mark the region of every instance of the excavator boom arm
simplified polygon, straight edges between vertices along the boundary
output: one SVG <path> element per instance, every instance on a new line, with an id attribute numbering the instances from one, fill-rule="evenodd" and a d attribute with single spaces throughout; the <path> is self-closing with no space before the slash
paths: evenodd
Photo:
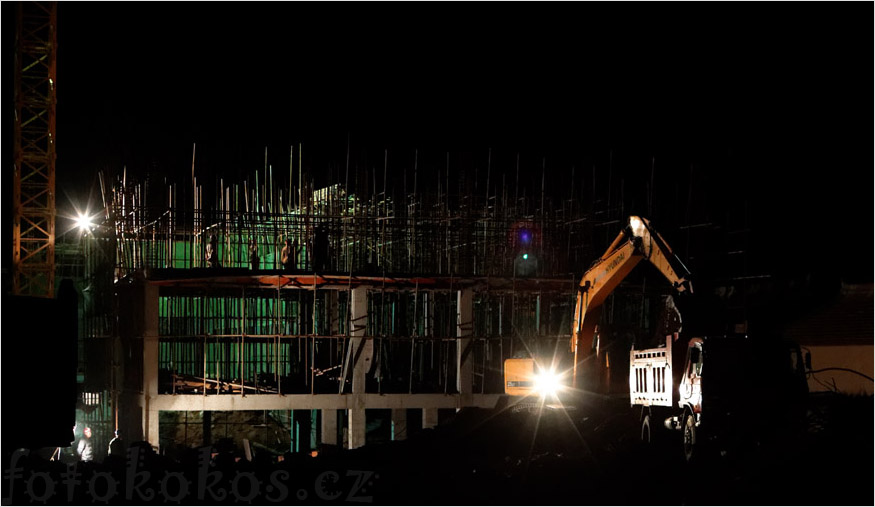
<path id="1" fill-rule="evenodd" d="M 579 284 L 572 329 L 571 349 L 574 355 L 573 376 L 573 386 L 577 387 L 578 380 L 577 367 L 580 362 L 578 351 L 583 358 L 590 354 L 599 314 L 596 310 L 613 290 L 625 279 L 638 263 L 645 259 L 652 263 L 679 292 L 692 291 L 688 271 L 672 252 L 662 237 L 651 228 L 648 220 L 632 215 L 627 226 L 615 239 L 604 253 L 583 276 Z M 509 359 L 505 361 L 505 393 L 512 395 L 527 395 L 540 391 L 543 396 L 543 388 L 538 387 L 538 379 L 549 363 L 537 364 L 535 358 Z"/>
<path id="2" fill-rule="evenodd" d="M 662 237 L 652 229 L 648 220 L 632 215 L 627 226 L 617 237 L 603 254 L 583 276 L 579 284 L 572 331 L 571 349 L 574 354 L 575 382 L 577 377 L 576 370 L 578 362 L 579 350 L 583 350 L 585 355 L 591 349 L 598 317 L 595 311 L 604 302 L 607 297 L 628 275 L 637 264 L 643 260 L 647 260 L 657 268 L 678 292 L 692 291 L 688 270 L 673 253 Z"/>

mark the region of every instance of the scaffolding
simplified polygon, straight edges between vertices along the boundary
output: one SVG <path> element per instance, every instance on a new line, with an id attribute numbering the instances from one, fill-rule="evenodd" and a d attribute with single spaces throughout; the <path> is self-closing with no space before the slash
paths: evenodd
<path id="1" fill-rule="evenodd" d="M 350 295 L 337 276 L 335 285 L 324 279 L 316 290 L 279 283 L 272 289 L 254 285 L 225 286 L 225 280 L 213 278 L 201 287 L 168 280 L 154 282 L 162 287 L 158 298 L 159 372 L 159 392 L 166 394 L 341 394 L 350 392 Z M 499 288 L 484 279 L 457 280 L 431 279 L 432 283 L 414 288 L 399 286 L 396 280 L 368 281 L 347 278 L 347 283 L 368 284 L 366 339 L 374 343 L 374 365 L 367 378 L 369 393 L 457 393 L 455 366 L 458 351 L 457 294 L 463 287 L 473 291 L 474 324 L 472 329 L 473 393 L 502 393 L 502 363 L 516 353 L 531 353 L 533 348 L 557 349 L 566 346 L 573 280 L 530 280 L 509 288 Z M 537 292 L 532 289 L 534 282 L 540 286 Z"/>
<path id="2" fill-rule="evenodd" d="M 364 444 L 363 411 L 391 409 L 393 423 L 406 409 L 423 411 L 422 428 L 437 424 L 437 411 L 466 406 L 492 406 L 504 391 L 503 362 L 511 357 L 562 357 L 568 346 L 577 280 L 607 232 L 624 215 L 622 206 L 606 209 L 593 198 L 588 207 L 571 199 L 553 202 L 542 189 L 538 198 L 494 184 L 491 192 L 466 192 L 472 185 L 462 181 L 451 191 L 449 179 L 424 192 L 388 193 L 336 184 L 322 188 L 290 174 L 287 188 L 268 168 L 239 184 L 219 180 L 207 187 L 194 177 L 186 185 L 99 174 L 104 215 L 79 248 L 86 258 L 84 321 L 86 383 L 91 391 L 104 385 L 113 425 L 154 442 L 171 443 L 180 430 L 183 440 L 213 438 L 208 415 L 227 411 L 295 415 L 302 425 L 330 439 L 338 432 L 353 447 Z M 293 420 L 271 415 L 272 425 Z"/>
<path id="3" fill-rule="evenodd" d="M 438 193 L 409 193 L 400 202 L 383 192 L 363 199 L 337 184 L 316 190 L 306 183 L 285 192 L 274 187 L 272 174 L 266 171 L 262 183 L 255 174 L 255 185 L 219 183 L 209 200 L 195 178 L 186 194 L 174 183 L 159 191 L 149 184 L 129 182 L 126 174 L 110 185 L 100 175 L 106 215 L 98 236 L 114 250 L 112 272 L 116 284 L 141 276 L 159 284 L 159 391 L 168 394 L 235 394 L 344 393 L 350 391 L 349 297 L 354 285 L 368 288 L 366 340 L 374 341 L 375 360 L 367 380 L 369 393 L 456 393 L 457 377 L 451 366 L 458 356 L 457 291 L 473 290 L 473 380 L 475 393 L 502 392 L 502 364 L 506 358 L 538 348 L 556 349 L 566 345 L 576 276 L 570 266 L 581 266 L 580 257 L 590 258 L 589 245 L 595 221 L 578 206 L 576 215 L 541 198 L 541 206 L 526 215 L 530 203 L 518 196 L 508 199 L 506 189 L 493 196 L 451 195 L 438 185 Z M 291 260 L 283 263 L 286 241 L 293 245 Z"/>
<path id="4" fill-rule="evenodd" d="M 448 208 L 446 195 L 410 195 L 405 203 L 397 203 L 390 198 L 364 201 L 335 185 L 308 193 L 311 197 L 298 207 L 289 202 L 263 203 L 255 190 L 241 189 L 239 185 L 225 187 L 217 198 L 217 209 L 203 207 L 203 187 L 196 187 L 193 209 L 178 205 L 176 186 L 170 186 L 162 206 L 147 206 L 143 185 L 111 189 L 105 224 L 116 241 L 116 280 L 140 269 L 192 269 L 209 267 L 208 250 L 216 249 L 215 262 L 223 268 L 282 269 L 282 252 L 287 239 L 297 247 L 291 269 L 322 272 L 347 272 L 407 276 L 419 273 L 462 276 L 552 276 L 570 271 L 569 254 L 580 247 L 567 239 L 584 237 L 592 222 L 569 220 L 560 213 L 522 215 L 520 209 L 491 201 L 490 207 L 469 196 Z M 528 254 L 522 263 L 517 255 L 524 251 Z"/>
<path id="5" fill-rule="evenodd" d="M 451 186 L 448 167 L 425 192 L 418 190 L 415 164 L 412 191 L 389 193 L 366 175 L 354 184 L 333 184 L 320 188 L 304 177 L 299 157 L 297 175 L 291 166 L 287 180 L 267 166 L 241 182 L 214 181 L 206 186 L 192 174 L 190 182 L 155 184 L 155 180 L 99 175 L 105 214 L 84 245 L 87 286 L 85 321 L 89 377 L 106 380 L 115 426 L 143 428 L 143 438 L 158 441 L 156 420 L 177 421 L 185 440 L 189 423 L 202 426 L 201 438 L 208 442 L 209 412 L 248 411 L 274 421 L 303 417 L 313 432 L 319 412 L 320 435 L 343 434 L 352 447 L 364 444 L 363 412 L 391 409 L 393 423 L 403 409 L 423 409 L 423 428 L 437 423 L 436 411 L 469 406 L 491 406 L 503 391 L 503 361 L 513 357 L 562 357 L 568 346 L 577 282 L 589 263 L 615 235 L 630 208 L 622 176 L 612 192 L 610 166 L 605 193 L 596 191 L 596 167 L 591 180 L 570 181 L 560 201 L 549 198 L 542 173 L 540 193 L 517 185 L 487 185 L 485 193 L 463 175 Z M 646 339 L 664 292 L 644 278 L 628 282 L 616 305 L 613 295 L 603 314 L 606 334 L 628 340 Z M 689 202 L 655 199 L 650 185 L 647 208 L 681 224 L 701 223 Z M 701 241 L 714 226 L 680 225 L 687 238 L 677 246 L 693 259 L 704 258 L 715 241 Z M 102 382 L 88 382 L 91 390 L 98 390 Z"/>

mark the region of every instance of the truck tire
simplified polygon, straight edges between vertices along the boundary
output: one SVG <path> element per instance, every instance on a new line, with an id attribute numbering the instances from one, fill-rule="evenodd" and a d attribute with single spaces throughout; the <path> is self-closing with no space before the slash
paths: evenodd
<path id="1" fill-rule="evenodd" d="M 699 450 L 697 443 L 697 431 L 695 417 L 693 414 L 687 411 L 684 415 L 684 424 L 682 429 L 683 433 L 683 447 L 685 459 L 688 463 L 692 462 L 697 458 Z"/>

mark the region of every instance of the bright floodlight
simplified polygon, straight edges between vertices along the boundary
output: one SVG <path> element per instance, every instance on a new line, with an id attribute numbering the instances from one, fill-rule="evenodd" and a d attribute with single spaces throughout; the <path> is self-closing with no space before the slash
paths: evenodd
<path id="1" fill-rule="evenodd" d="M 79 214 L 79 215 L 75 220 L 76 225 L 80 230 L 85 231 L 89 231 L 93 226 L 92 219 L 87 215 L 83 214 Z"/>
<path id="2" fill-rule="evenodd" d="M 555 396 L 562 387 L 561 378 L 554 370 L 543 370 L 534 376 L 534 383 L 535 391 L 539 393 L 542 397 L 551 396 Z"/>

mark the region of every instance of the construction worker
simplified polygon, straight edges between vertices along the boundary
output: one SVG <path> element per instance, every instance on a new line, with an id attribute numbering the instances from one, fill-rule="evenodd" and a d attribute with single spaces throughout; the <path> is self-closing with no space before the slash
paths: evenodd
<path id="1" fill-rule="evenodd" d="M 124 456 L 126 450 L 126 446 L 119 429 L 116 429 L 114 433 L 114 438 L 110 442 L 108 448 L 108 455 L 115 456 Z"/>
<path id="2" fill-rule="evenodd" d="M 217 238 L 215 234 L 210 236 L 210 241 L 206 248 L 206 259 L 208 267 L 213 268 L 221 267 L 220 266 L 218 258 L 218 242 Z"/>
<path id="3" fill-rule="evenodd" d="M 83 432 L 83 437 L 81 438 L 77 447 L 77 451 L 80 461 L 87 462 L 93 461 L 94 456 L 92 440 L 92 432 L 91 428 L 86 426 Z"/>
<path id="4" fill-rule="evenodd" d="M 281 263 L 284 271 L 291 271 L 296 268 L 297 254 L 298 249 L 296 240 L 293 242 L 292 238 L 286 238 L 285 245 L 281 251 Z"/>
<path id="5" fill-rule="evenodd" d="M 258 249 L 257 244 L 255 238 L 251 238 L 249 244 L 249 258 L 250 266 L 252 270 L 259 270 L 260 259 L 258 253 Z"/>

